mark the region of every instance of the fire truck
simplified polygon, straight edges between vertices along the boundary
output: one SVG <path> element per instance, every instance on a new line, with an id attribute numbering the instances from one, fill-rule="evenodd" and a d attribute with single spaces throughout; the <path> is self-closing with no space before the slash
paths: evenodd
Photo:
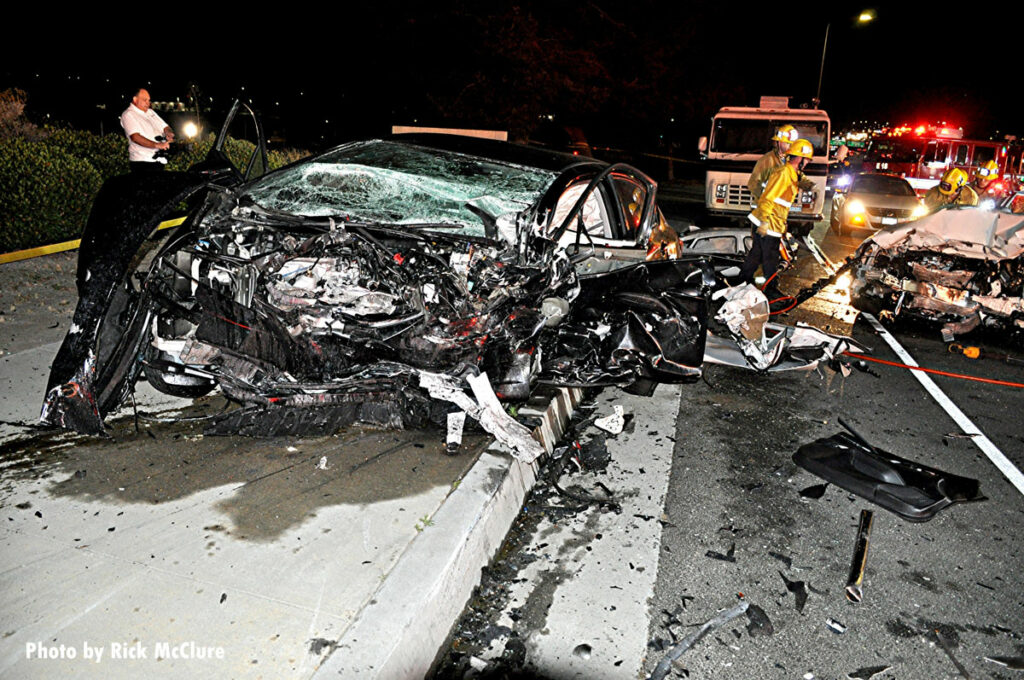
<path id="1" fill-rule="evenodd" d="M 700 138 L 698 147 L 707 166 L 705 193 L 707 211 L 712 215 L 723 215 L 744 220 L 751 209 L 752 197 L 747 184 L 756 161 L 773 146 L 771 140 L 778 126 L 792 124 L 801 136 L 811 142 L 814 148 L 814 161 L 805 168 L 805 175 L 815 183 L 815 190 L 801 191 L 790 210 L 789 221 L 799 226 L 795 231 L 808 231 L 815 220 L 822 219 L 828 170 L 827 155 L 830 137 L 830 119 L 825 111 L 818 109 L 791 109 L 788 97 L 762 97 L 758 107 L 723 107 L 713 116 L 710 136 Z"/>
<path id="2" fill-rule="evenodd" d="M 1020 181 L 1022 157 L 1021 146 L 1014 138 L 999 141 L 964 139 L 963 128 L 942 124 L 938 125 L 920 125 L 914 128 L 905 125 L 881 131 L 874 136 L 863 155 L 862 171 L 892 173 L 905 178 L 920 195 L 936 185 L 947 170 L 955 166 L 965 170 L 973 181 L 976 169 L 993 159 L 998 163 L 1001 180 L 1009 190 Z"/>

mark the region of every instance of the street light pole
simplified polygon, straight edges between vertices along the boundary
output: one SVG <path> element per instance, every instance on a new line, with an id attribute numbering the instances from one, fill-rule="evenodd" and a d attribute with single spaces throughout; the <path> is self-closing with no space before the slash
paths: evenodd
<path id="1" fill-rule="evenodd" d="M 823 76 L 823 72 L 830 28 L 830 22 L 826 26 L 825 36 L 822 53 L 816 96 L 813 101 L 815 109 L 819 108 L 820 102 L 820 95 Z"/>

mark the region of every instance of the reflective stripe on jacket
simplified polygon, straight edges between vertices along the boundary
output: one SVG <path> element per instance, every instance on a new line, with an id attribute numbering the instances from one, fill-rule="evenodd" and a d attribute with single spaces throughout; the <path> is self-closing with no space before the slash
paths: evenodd
<path id="1" fill-rule="evenodd" d="M 798 172 L 791 166 L 787 164 L 773 170 L 769 177 L 764 190 L 759 199 L 757 206 L 748 217 L 758 227 L 757 231 L 762 235 L 769 235 L 779 237 L 786 233 L 786 222 L 792 203 L 796 200 L 798 192 Z"/>

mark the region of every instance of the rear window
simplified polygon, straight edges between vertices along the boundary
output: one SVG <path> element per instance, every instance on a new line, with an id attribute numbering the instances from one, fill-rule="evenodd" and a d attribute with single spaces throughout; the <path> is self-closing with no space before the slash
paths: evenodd
<path id="1" fill-rule="evenodd" d="M 851 191 L 861 193 L 906 196 L 911 196 L 915 195 L 913 188 L 902 178 L 892 176 L 868 174 L 859 176 L 855 179 Z"/>

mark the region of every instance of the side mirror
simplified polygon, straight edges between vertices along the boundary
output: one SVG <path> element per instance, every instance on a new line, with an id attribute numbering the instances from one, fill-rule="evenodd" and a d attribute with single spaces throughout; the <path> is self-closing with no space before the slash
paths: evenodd
<path id="1" fill-rule="evenodd" d="M 708 142 L 708 138 L 705 136 L 701 136 L 698 141 L 698 151 L 704 154 L 707 150 Z"/>

